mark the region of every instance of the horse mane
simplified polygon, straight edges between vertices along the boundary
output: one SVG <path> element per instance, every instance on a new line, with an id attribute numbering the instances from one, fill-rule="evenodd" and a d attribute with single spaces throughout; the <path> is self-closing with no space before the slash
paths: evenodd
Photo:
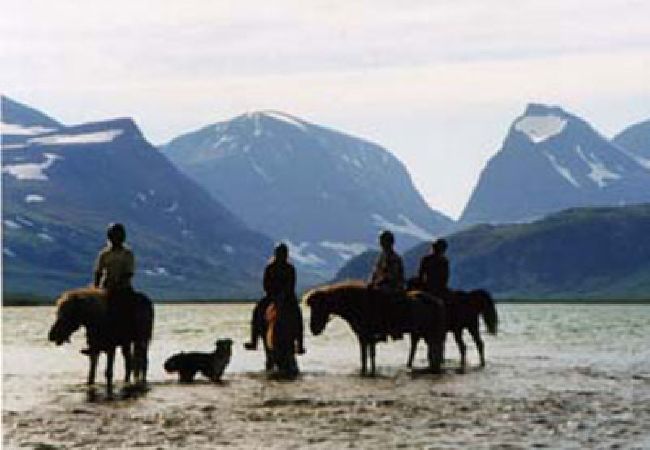
<path id="1" fill-rule="evenodd" d="M 104 289 L 93 287 L 83 287 L 80 288 L 64 291 L 61 295 L 56 301 L 56 306 L 59 308 L 65 304 L 71 301 L 83 298 L 94 298 L 102 301 L 106 299 L 106 292 Z"/>
<path id="2" fill-rule="evenodd" d="M 368 286 L 364 281 L 360 280 L 349 279 L 325 285 L 314 288 L 305 293 L 302 298 L 302 302 L 309 302 L 310 299 L 318 295 L 327 296 L 335 294 L 341 294 L 346 293 L 349 291 L 357 291 L 360 289 L 364 289 Z"/>

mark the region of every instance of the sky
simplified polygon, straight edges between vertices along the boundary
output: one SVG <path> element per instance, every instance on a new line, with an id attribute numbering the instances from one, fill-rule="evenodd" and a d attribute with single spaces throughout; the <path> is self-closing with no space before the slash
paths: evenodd
<path id="1" fill-rule="evenodd" d="M 161 144 L 180 134 L 253 110 L 274 109 L 370 140 L 387 148 L 407 166 L 417 188 L 432 207 L 455 218 L 460 214 L 487 160 L 498 151 L 509 127 L 530 101 L 558 105 L 586 119 L 608 138 L 629 125 L 650 118 L 650 1 L 602 0 L 389 0 L 163 1 L 119 0 L 105 1 L 71 0 L 64 1 L 0 0 L 0 89 L 2 93 L 43 111 L 66 124 L 126 116 L 133 117 L 151 143 Z"/>

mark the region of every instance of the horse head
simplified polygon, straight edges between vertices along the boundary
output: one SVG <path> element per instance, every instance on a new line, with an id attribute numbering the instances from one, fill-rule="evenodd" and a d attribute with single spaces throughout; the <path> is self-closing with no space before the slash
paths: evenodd
<path id="1" fill-rule="evenodd" d="M 479 311 L 482 313 L 485 324 L 489 334 L 497 335 L 498 325 L 498 316 L 495 304 L 489 292 L 482 289 L 471 291 L 470 296 L 478 299 L 479 303 Z"/>
<path id="2" fill-rule="evenodd" d="M 310 291 L 304 295 L 303 300 L 311 309 L 310 322 L 310 329 L 313 335 L 318 335 L 323 332 L 330 318 L 331 309 L 328 303 L 328 297 L 324 291 L 316 289 Z"/>
<path id="3" fill-rule="evenodd" d="M 71 335 L 77 331 L 84 323 L 86 319 L 87 311 L 84 307 L 91 295 L 96 301 L 104 292 L 96 289 L 80 289 L 80 290 L 65 292 L 57 301 L 56 319 L 49 331 L 48 336 L 48 340 L 55 343 L 56 345 L 60 345 L 66 342 L 70 342 Z"/>

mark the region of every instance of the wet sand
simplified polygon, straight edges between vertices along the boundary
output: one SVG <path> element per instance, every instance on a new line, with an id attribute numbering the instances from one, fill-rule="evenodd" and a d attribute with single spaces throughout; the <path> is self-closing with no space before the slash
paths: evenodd
<path id="1" fill-rule="evenodd" d="M 81 383 L 85 374 L 84 360 L 69 347 L 77 379 L 70 379 L 70 373 L 52 375 L 50 382 L 42 382 L 37 399 L 20 393 L 20 375 L 3 369 L 3 440 L 5 448 L 175 448 L 517 448 L 650 448 L 650 361 L 647 343 L 650 327 L 650 308 L 634 310 L 600 310 L 584 330 L 570 315 L 583 315 L 579 308 L 554 317 L 556 333 L 550 338 L 535 337 L 540 331 L 528 322 L 540 314 L 529 307 L 514 307 L 502 314 L 503 336 L 486 338 L 488 367 L 477 369 L 473 346 L 469 345 L 472 367 L 465 375 L 454 373 L 458 363 L 453 341 L 449 343 L 445 375 L 437 376 L 408 371 L 403 365 L 407 341 L 380 346 L 378 358 L 380 375 L 371 379 L 359 377 L 355 343 L 342 323 L 331 327 L 329 340 L 322 337 L 308 339 L 308 355 L 300 362 L 305 372 L 296 382 L 273 381 L 260 371 L 245 369 L 262 365 L 262 353 L 241 352 L 246 359 L 235 360 L 220 385 L 203 381 L 190 385 L 178 385 L 173 378 L 154 369 L 149 392 L 139 397 L 108 400 L 103 397 L 103 384 L 97 385 L 97 398 L 89 400 L 87 388 Z M 152 362 L 157 365 L 168 350 L 152 348 Z M 608 340 L 608 336 L 632 329 L 627 340 Z M 334 347 L 335 338 L 342 336 L 347 339 L 345 346 Z M 423 347 L 416 364 L 424 366 Z M 169 347 L 170 335 L 159 337 Z M 243 342 L 243 332 L 237 343 L 236 353 Z M 34 381 L 28 376 L 22 377 L 27 385 Z M 25 369 L 31 374 L 38 368 Z"/>

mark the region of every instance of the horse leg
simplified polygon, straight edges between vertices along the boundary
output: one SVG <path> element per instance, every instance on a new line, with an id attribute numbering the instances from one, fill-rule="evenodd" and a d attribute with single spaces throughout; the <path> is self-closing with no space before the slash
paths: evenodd
<path id="1" fill-rule="evenodd" d="M 477 323 L 476 326 L 469 327 L 469 331 L 474 341 L 476 346 L 479 353 L 481 367 L 485 367 L 484 347 L 484 343 L 480 336 L 478 325 Z"/>
<path id="2" fill-rule="evenodd" d="M 113 370 L 115 354 L 115 347 L 114 347 L 106 351 L 107 356 L 105 376 L 106 378 L 106 387 L 108 397 L 112 396 L 113 386 L 112 381 L 113 383 Z"/>
<path id="3" fill-rule="evenodd" d="M 97 363 L 98 363 L 99 354 L 94 352 L 89 355 L 90 361 L 90 365 L 87 383 L 90 386 L 94 385 L 95 380 Z"/>
<path id="4" fill-rule="evenodd" d="M 366 364 L 367 356 L 367 349 L 366 344 L 367 346 L 365 339 L 359 337 L 360 350 L 361 354 L 361 375 L 364 376 L 367 374 L 367 368 Z"/>
<path id="5" fill-rule="evenodd" d="M 130 383 L 131 374 L 133 369 L 133 357 L 132 353 L 131 344 L 123 345 L 122 344 L 121 349 L 124 361 L 125 378 L 124 381 L 126 383 Z"/>
<path id="6" fill-rule="evenodd" d="M 409 356 L 407 362 L 407 366 L 408 368 L 412 368 L 413 362 L 417 347 L 420 338 L 417 333 L 411 333 L 411 344 Z"/>
<path id="7" fill-rule="evenodd" d="M 376 354 L 376 342 L 374 341 L 370 341 L 369 346 L 370 355 L 371 363 L 371 372 L 372 376 L 375 376 L 376 372 L 375 356 Z"/>
<path id="8" fill-rule="evenodd" d="M 462 328 L 458 328 L 453 331 L 455 340 L 459 349 L 461 357 L 461 365 L 458 373 L 465 373 L 466 365 L 466 346 L 462 339 Z"/>
<path id="9" fill-rule="evenodd" d="M 134 344 L 134 350 L 132 359 L 133 363 L 134 379 L 137 384 L 142 385 L 146 384 L 146 375 L 148 362 L 147 357 L 147 343 L 145 342 L 136 341 Z"/>

